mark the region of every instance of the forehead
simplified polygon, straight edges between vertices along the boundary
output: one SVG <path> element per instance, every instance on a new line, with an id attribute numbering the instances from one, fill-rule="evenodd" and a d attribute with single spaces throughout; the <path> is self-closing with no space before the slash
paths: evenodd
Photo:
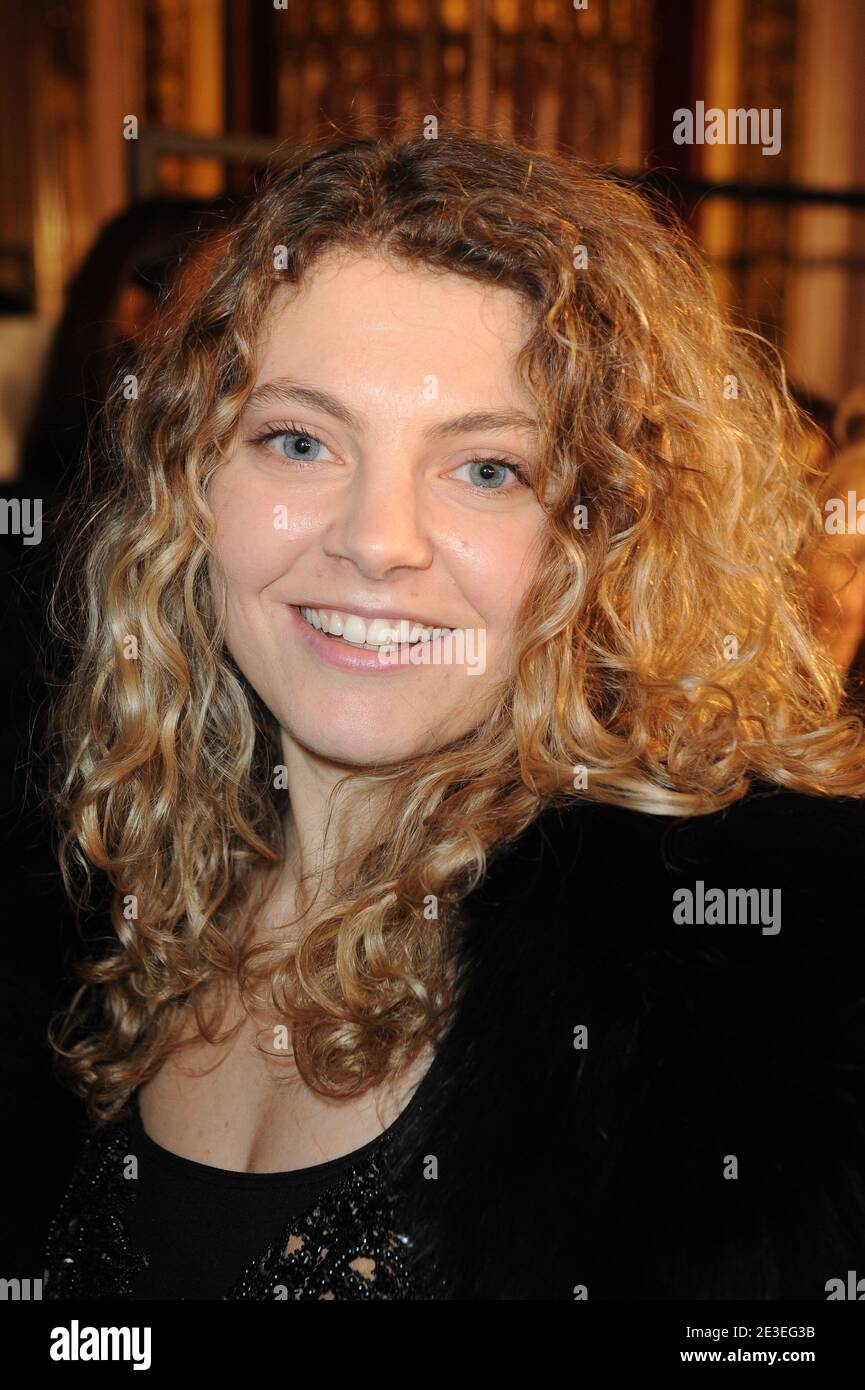
<path id="1" fill-rule="evenodd" d="M 326 375 L 346 382 L 363 378 L 415 384 L 422 392 L 429 377 L 446 378 L 451 388 L 476 389 L 500 397 L 522 391 L 516 375 L 516 357 L 532 327 L 529 308 L 516 292 L 456 274 L 402 263 L 383 257 L 331 251 L 314 263 L 299 286 L 281 285 L 272 298 L 261 332 L 257 378 L 259 382 L 281 371 Z"/>

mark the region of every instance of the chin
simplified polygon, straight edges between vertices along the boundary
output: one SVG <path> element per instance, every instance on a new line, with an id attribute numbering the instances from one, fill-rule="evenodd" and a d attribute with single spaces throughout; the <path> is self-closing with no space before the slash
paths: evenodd
<path id="1" fill-rule="evenodd" d="M 354 723 L 336 718 L 330 721 L 327 716 L 318 713 L 308 719 L 294 718 L 281 724 L 284 732 L 299 745 L 319 759 L 336 765 L 369 769 L 415 757 L 440 745 L 445 739 L 431 738 L 428 730 L 389 730 L 386 735 L 381 727 L 365 729 L 359 720 Z"/>

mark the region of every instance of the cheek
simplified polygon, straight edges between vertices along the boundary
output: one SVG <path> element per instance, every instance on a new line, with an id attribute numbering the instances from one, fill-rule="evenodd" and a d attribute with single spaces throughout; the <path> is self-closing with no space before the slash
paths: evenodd
<path id="1" fill-rule="evenodd" d="M 461 556 L 461 571 L 466 592 L 471 595 L 474 605 L 492 631 L 508 634 L 522 599 L 531 582 L 536 564 L 537 546 L 544 519 L 533 516 L 487 538 L 483 543 L 467 547 Z"/>
<path id="2" fill-rule="evenodd" d="M 265 480 L 226 471 L 213 479 L 209 498 L 216 525 L 215 549 L 228 583 L 244 589 L 260 589 L 284 571 L 290 561 L 292 544 L 310 531 L 310 519 L 284 506 L 279 500 L 279 490 Z"/>

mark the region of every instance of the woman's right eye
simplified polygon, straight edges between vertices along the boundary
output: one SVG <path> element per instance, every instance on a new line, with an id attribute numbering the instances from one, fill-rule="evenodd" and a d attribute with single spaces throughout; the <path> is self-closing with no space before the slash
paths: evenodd
<path id="1" fill-rule="evenodd" d="M 272 439 L 283 441 L 278 447 L 278 451 L 285 454 L 287 458 L 298 461 L 315 461 L 324 447 L 322 441 L 309 434 L 292 431 L 284 431 L 271 436 Z"/>
<path id="2" fill-rule="evenodd" d="M 316 436 L 304 430 L 283 428 L 277 430 L 271 429 L 250 440 L 254 445 L 267 447 L 290 461 L 299 463 L 319 461 L 322 450 L 326 450 L 327 446 Z"/>

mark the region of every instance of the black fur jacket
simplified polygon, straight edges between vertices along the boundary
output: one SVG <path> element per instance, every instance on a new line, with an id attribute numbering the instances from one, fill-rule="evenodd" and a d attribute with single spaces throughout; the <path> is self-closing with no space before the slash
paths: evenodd
<path id="1" fill-rule="evenodd" d="M 397 1182 L 421 1267 L 442 1269 L 449 1297 L 460 1299 L 828 1299 L 865 1274 L 865 941 L 861 895 L 865 802 L 850 798 L 816 798 L 756 784 L 744 800 L 718 814 L 681 820 L 586 803 L 542 815 L 522 837 L 495 851 L 485 883 L 465 901 L 459 1005 L 441 1047 L 438 1086 L 401 1134 Z"/>

